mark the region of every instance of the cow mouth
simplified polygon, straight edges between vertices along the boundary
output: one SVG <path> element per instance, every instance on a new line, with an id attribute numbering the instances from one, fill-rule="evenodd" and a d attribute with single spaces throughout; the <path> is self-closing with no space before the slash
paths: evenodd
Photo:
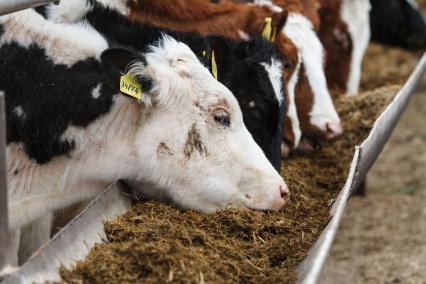
<path id="1" fill-rule="evenodd" d="M 307 137 L 303 136 L 298 146 L 294 151 L 296 154 L 301 155 L 308 155 L 316 151 L 321 149 L 322 147 L 320 140 L 311 137 Z"/>
<path id="2" fill-rule="evenodd" d="M 251 211 L 264 213 L 268 213 L 273 211 L 275 211 L 271 209 L 267 209 L 257 208 L 251 207 L 246 205 L 245 208 Z"/>

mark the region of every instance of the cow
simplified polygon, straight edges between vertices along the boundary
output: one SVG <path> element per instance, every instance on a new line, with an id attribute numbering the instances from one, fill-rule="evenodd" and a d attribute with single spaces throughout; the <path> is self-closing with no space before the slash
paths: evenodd
<path id="1" fill-rule="evenodd" d="M 305 2 L 312 2 L 310 1 L 288 0 L 275 0 L 273 3 L 283 8 L 288 10 L 289 14 L 285 25 L 282 31 L 293 43 L 297 47 L 298 51 L 300 66 L 296 87 L 295 97 L 300 126 L 303 136 L 311 138 L 333 139 L 342 134 L 343 131 L 340 120 L 328 89 L 324 71 L 324 52 L 323 47 L 316 34 L 314 24 L 307 16 L 313 14 Z"/>
<path id="2" fill-rule="evenodd" d="M 285 22 L 279 20 L 280 9 L 285 12 L 290 9 L 286 6 L 280 7 L 275 3 L 268 1 L 256 1 L 248 5 L 243 5 L 224 0 L 216 2 L 187 0 L 159 1 L 137 0 L 139 1 L 124 1 L 128 6 L 129 17 L 138 21 L 149 21 L 161 26 L 183 31 L 195 31 L 204 35 L 213 32 L 229 38 L 238 38 L 247 39 L 261 32 L 264 27 L 264 18 L 271 15 L 272 23 L 277 25 L 272 29 L 277 33 L 275 43 L 280 50 L 285 66 L 291 66 L 283 69 L 283 81 L 295 85 L 309 84 L 308 80 L 298 82 L 298 75 L 294 74 L 294 70 L 305 70 L 298 66 L 303 64 L 300 59 L 296 58 L 290 47 L 294 42 L 286 35 L 281 38 L 279 31 L 288 26 Z M 305 105 L 312 107 L 308 112 L 302 114 L 302 119 L 308 123 L 301 124 L 297 116 L 296 97 L 293 90 L 298 90 L 293 86 L 286 85 L 287 92 L 286 101 L 288 106 L 284 124 L 282 152 L 285 157 L 289 149 L 297 148 L 302 132 L 309 136 L 329 137 L 333 138 L 341 133 L 340 121 L 335 110 L 330 98 L 322 98 L 315 100 L 323 103 L 313 103 L 313 88 L 304 85 L 298 88 L 310 93 L 306 95 L 299 94 L 303 97 L 311 97 Z M 302 11 L 315 15 L 311 10 L 306 8 Z M 265 12 L 265 7 L 275 12 L 272 16 L 270 11 Z M 328 115 L 328 118 L 324 119 L 324 114 Z M 308 3 L 303 7 L 309 7 Z M 300 52 L 295 56 L 301 56 Z M 319 106 L 322 110 L 318 110 Z"/>
<path id="3" fill-rule="evenodd" d="M 341 93 L 354 96 L 358 93 L 361 75 L 362 60 L 370 39 L 369 13 L 371 8 L 370 4 L 370 0 L 318 0 L 319 6 L 319 11 L 321 23 L 319 33 L 319 37 L 327 52 L 326 63 L 326 74 L 329 87 L 336 90 Z"/>
<path id="4" fill-rule="evenodd" d="M 241 26 L 244 32 L 238 28 L 232 29 L 228 28 L 219 33 L 219 28 L 215 34 L 212 28 L 208 34 L 204 16 L 200 24 L 189 24 L 183 1 L 174 1 L 173 9 L 179 11 L 174 16 L 170 15 L 171 7 L 168 1 L 158 1 L 146 3 L 142 0 L 136 2 L 118 1 L 109 1 L 63 0 L 57 5 L 50 5 L 40 11 L 45 17 L 54 22 L 61 23 L 79 22 L 83 19 L 88 22 L 97 30 L 105 35 L 109 41 L 120 43 L 138 48 L 139 42 L 139 37 L 150 37 L 152 33 L 156 34 L 161 32 L 154 24 L 168 33 L 172 33 L 190 46 L 196 54 L 200 56 L 212 45 L 214 49 L 218 72 L 218 80 L 225 84 L 237 97 L 243 112 L 244 121 L 255 140 L 278 171 L 281 166 L 281 156 L 282 128 L 285 111 L 284 94 L 285 90 L 280 76 L 282 67 L 282 58 L 271 43 L 261 37 L 260 32 L 245 41 L 237 40 L 242 33 L 246 34 L 253 29 L 254 23 L 248 28 Z M 210 34 L 227 36 L 228 40 L 221 37 L 221 43 L 215 40 L 215 44 L 205 44 L 205 40 L 210 41 Z M 283 26 L 286 14 L 281 13 L 275 14 L 277 29 Z M 225 15 L 234 14 L 234 7 L 222 11 Z M 180 16 L 182 22 L 173 21 L 174 25 L 170 21 Z M 205 5 L 190 6 L 194 10 Z M 209 19 L 214 23 L 219 23 L 220 19 Z M 265 25 L 263 18 L 258 30 Z M 259 11 L 270 11 L 268 9 L 264 8 Z M 191 33 L 197 31 L 201 36 Z M 252 13 L 243 13 L 245 17 Z M 133 7 L 138 2 L 139 8 Z M 212 4 L 212 9 L 218 5 Z"/>
<path id="5" fill-rule="evenodd" d="M 76 202 L 91 199 L 117 179 L 128 179 L 152 184 L 159 188 L 166 188 L 177 205 L 207 213 L 226 207 L 246 208 L 252 210 L 279 210 L 289 199 L 288 188 L 280 175 L 269 162 L 244 125 L 241 110 L 235 97 L 224 85 L 217 81 L 187 45 L 166 34 L 159 33 L 157 39 L 140 37 L 146 47 L 138 51 L 126 46 L 110 47 L 106 39 L 87 24 L 58 24 L 47 21 L 32 9 L 0 17 L 0 89 L 6 92 L 7 136 L 7 170 L 10 225 L 13 237 L 9 252 L 9 263 L 16 264 L 20 229 L 48 213 Z"/>
<path id="6" fill-rule="evenodd" d="M 372 8 L 370 18 L 371 31 L 372 40 L 384 44 L 404 48 L 410 50 L 426 50 L 426 25 L 425 20 L 415 0 L 371 0 Z"/>
<path id="7" fill-rule="evenodd" d="M 286 23 L 281 31 L 284 36 L 285 41 L 277 44 L 286 57 L 288 62 L 292 62 L 290 69 L 292 71 L 291 80 L 287 83 L 293 82 L 295 87 L 288 87 L 288 110 L 283 133 L 282 156 L 286 157 L 292 151 L 307 153 L 314 149 L 311 142 L 320 139 L 333 139 L 341 135 L 343 131 L 339 117 L 336 111 L 328 89 L 324 69 L 324 61 L 325 53 L 322 45 L 316 33 L 319 29 L 320 22 L 315 0 L 252 0 L 250 5 L 265 5 L 266 1 L 289 12 Z M 305 143 L 299 144 L 300 140 Z M 297 51 L 293 51 L 295 46 Z M 293 100 L 295 107 L 292 106 Z M 297 113 L 297 117 L 293 113 Z"/>

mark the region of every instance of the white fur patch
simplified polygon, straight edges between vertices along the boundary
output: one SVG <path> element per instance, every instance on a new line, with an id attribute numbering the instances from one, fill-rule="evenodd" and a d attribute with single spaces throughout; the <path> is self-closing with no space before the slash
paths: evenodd
<path id="1" fill-rule="evenodd" d="M 92 97 L 96 99 L 99 98 L 100 94 L 101 95 L 100 91 L 102 86 L 102 83 L 99 83 L 92 91 L 91 93 Z"/>
<path id="2" fill-rule="evenodd" d="M 75 147 L 70 157 L 60 156 L 55 157 L 47 163 L 39 165 L 24 152 L 22 144 L 10 143 L 7 148 L 7 167 L 10 207 L 10 228 L 16 228 L 27 224 L 49 212 L 69 205 L 75 202 L 92 198 L 115 180 L 128 176 L 137 175 L 137 168 L 135 164 L 135 155 L 129 142 L 135 134 L 140 116 L 140 107 L 134 104 L 127 98 L 121 96 L 121 100 L 112 106 L 110 112 L 102 116 L 87 127 L 78 127 L 70 126 L 62 135 L 62 140 L 75 141 Z"/>
<path id="3" fill-rule="evenodd" d="M 0 22 L 3 26 L 5 31 L 0 41 L 0 46 L 14 42 L 18 44 L 24 48 L 28 48 L 31 44 L 35 44 L 45 49 L 46 55 L 56 64 L 62 64 L 70 66 L 78 61 L 86 59 L 90 57 L 99 58 L 100 54 L 108 47 L 106 40 L 88 24 L 84 22 L 76 24 L 57 24 L 46 20 L 32 9 L 28 9 L 18 12 L 0 17 Z"/>
<path id="4" fill-rule="evenodd" d="M 316 126 L 323 131 L 326 131 L 326 123 L 341 123 L 332 101 L 327 85 L 323 65 L 323 60 L 324 54 L 323 47 L 316 34 L 310 21 L 305 17 L 298 13 L 289 13 L 286 24 L 283 31 L 293 42 L 300 52 L 302 59 L 311 88 L 314 94 L 313 103 L 313 107 L 310 113 L 311 118 L 310 123 Z"/>
<path id="5" fill-rule="evenodd" d="M 26 118 L 26 114 L 23 110 L 21 106 L 16 106 L 13 110 L 13 111 L 15 114 L 17 116 L 23 120 L 27 119 Z"/>
<path id="6" fill-rule="evenodd" d="M 119 12 L 121 14 L 126 16 L 130 14 L 130 10 L 127 6 L 127 4 L 128 0 L 95 0 L 99 3 L 103 5 L 103 6 Z M 75 1 L 73 0 L 68 0 L 71 1 Z"/>
<path id="7" fill-rule="evenodd" d="M 370 39 L 371 30 L 370 32 L 369 14 L 371 7 L 369 0 L 343 0 L 340 13 L 342 19 L 346 24 L 352 40 L 353 45 L 350 68 L 347 85 L 347 93 L 350 95 L 354 95 L 358 94 L 361 74 L 362 61 Z"/>
<path id="8" fill-rule="evenodd" d="M 295 90 L 299 77 L 300 70 L 301 66 L 301 56 L 298 52 L 298 59 L 296 67 L 287 85 L 287 88 L 289 99 L 288 109 L 287 114 L 290 120 L 292 126 L 292 130 L 295 139 L 293 147 L 297 147 L 299 145 L 302 133 L 300 126 L 300 122 L 298 117 L 296 104 L 295 99 Z"/>
<path id="9" fill-rule="evenodd" d="M 48 19 L 56 23 L 74 23 L 79 21 L 93 8 L 89 1 L 85 0 L 62 0 L 56 5 L 52 4 L 48 6 L 47 13 Z M 123 15 L 128 16 L 130 13 L 130 9 L 126 6 L 127 0 L 96 0 L 96 2 L 107 8 L 114 10 Z"/>
<path id="10" fill-rule="evenodd" d="M 271 63 L 270 65 L 265 63 L 261 63 L 261 64 L 265 69 L 268 74 L 271 84 L 274 90 L 275 95 L 280 105 L 282 105 L 284 99 L 283 95 L 282 84 L 283 86 L 282 79 L 282 63 L 278 60 L 274 58 L 272 58 Z"/>
<path id="11" fill-rule="evenodd" d="M 238 32 L 240 39 L 245 40 L 243 41 L 247 41 L 250 40 L 250 36 L 245 32 L 241 30 L 238 31 Z"/>
<path id="12" fill-rule="evenodd" d="M 92 8 L 89 1 L 85 0 L 62 0 L 57 4 L 52 4 L 47 6 L 47 18 L 51 21 L 57 23 L 75 23 L 81 20 Z"/>
<path id="13" fill-rule="evenodd" d="M 284 10 L 279 6 L 275 5 L 271 0 L 256 0 L 252 3 L 248 5 L 266 6 L 271 10 L 271 12 L 281 13 Z"/>

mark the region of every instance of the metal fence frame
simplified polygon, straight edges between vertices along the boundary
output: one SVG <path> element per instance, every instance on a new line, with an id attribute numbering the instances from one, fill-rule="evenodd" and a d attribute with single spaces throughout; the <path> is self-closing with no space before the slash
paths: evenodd
<path id="1" fill-rule="evenodd" d="M 0 7 L 0 16 L 6 14 L 25 9 L 31 8 L 50 3 L 55 2 L 55 0 L 1 0 Z"/>
<path id="2" fill-rule="evenodd" d="M 5 95 L 3 91 L 0 91 L 0 272 L 7 262 L 5 251 L 10 241 L 9 236 L 8 209 L 7 196 L 7 184 L 6 151 L 6 120 L 5 99 Z M 17 11 L 42 5 L 54 2 L 54 0 L 1 0 L 0 5 L 0 16 Z"/>
<path id="3" fill-rule="evenodd" d="M 8 247 L 9 237 L 8 210 L 7 195 L 6 156 L 6 126 L 5 103 L 5 97 L 4 92 L 0 91 L 0 271 L 6 263 L 5 254 L 5 249 Z"/>

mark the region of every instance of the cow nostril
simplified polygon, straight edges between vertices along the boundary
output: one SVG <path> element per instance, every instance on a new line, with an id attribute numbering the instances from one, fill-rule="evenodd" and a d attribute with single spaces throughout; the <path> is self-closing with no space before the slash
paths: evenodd
<path id="1" fill-rule="evenodd" d="M 328 134 L 329 137 L 332 138 L 336 137 L 342 134 L 343 133 L 343 129 L 340 123 L 328 123 L 327 122 L 326 127 Z"/>
<path id="2" fill-rule="evenodd" d="M 282 199 L 287 200 L 289 197 L 289 191 L 286 186 L 280 185 L 279 187 L 280 195 Z"/>
<path id="3" fill-rule="evenodd" d="M 246 194 L 244 195 L 246 199 L 251 199 L 251 196 L 248 194 Z"/>

